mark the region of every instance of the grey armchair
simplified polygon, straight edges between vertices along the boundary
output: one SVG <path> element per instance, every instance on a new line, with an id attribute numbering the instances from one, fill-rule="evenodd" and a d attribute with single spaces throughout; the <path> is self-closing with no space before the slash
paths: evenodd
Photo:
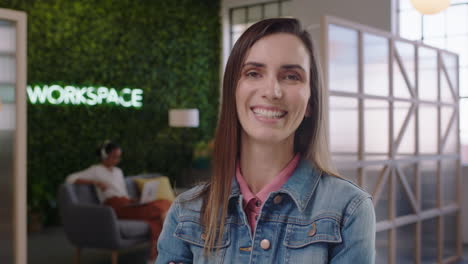
<path id="1" fill-rule="evenodd" d="M 63 183 L 59 189 L 59 209 L 66 236 L 71 243 L 76 247 L 75 263 L 79 264 L 80 260 L 81 251 L 86 248 L 102 249 L 111 251 L 112 264 L 117 264 L 118 260 L 118 250 L 127 248 L 148 242 L 151 234 L 149 225 L 143 221 L 118 219 L 112 208 L 101 204 L 98 200 L 94 187 L 90 185 Z M 159 174 L 152 174 L 150 175 L 142 175 L 130 177 L 126 177 L 126 183 L 130 197 L 134 198 L 138 196 L 138 192 L 137 187 L 133 180 L 136 177 L 155 177 Z"/>

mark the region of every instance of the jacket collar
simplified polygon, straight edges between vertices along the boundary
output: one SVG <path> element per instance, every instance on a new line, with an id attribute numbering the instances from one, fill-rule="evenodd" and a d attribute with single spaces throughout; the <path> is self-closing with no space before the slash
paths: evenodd
<path id="1" fill-rule="evenodd" d="M 276 193 L 284 193 L 290 196 L 294 202 L 301 212 L 304 211 L 316 188 L 319 182 L 322 172 L 318 169 L 314 167 L 310 161 L 303 159 L 302 158 L 298 165 L 289 179 Z M 240 196 L 240 188 L 238 183 L 234 176 L 233 178 L 232 176 L 231 193 L 228 200 Z"/>

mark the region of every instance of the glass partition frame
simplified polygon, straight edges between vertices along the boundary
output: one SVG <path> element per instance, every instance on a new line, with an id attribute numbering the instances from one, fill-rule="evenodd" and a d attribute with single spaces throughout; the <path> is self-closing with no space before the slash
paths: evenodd
<path id="1" fill-rule="evenodd" d="M 349 138 L 358 148 L 353 152 L 344 147 L 337 149 L 333 136 L 341 133 L 329 130 L 332 156 L 339 171 L 343 177 L 351 179 L 372 195 L 377 217 L 377 238 L 385 238 L 378 242 L 376 263 L 421 263 L 432 257 L 431 262 L 442 263 L 451 263 L 460 259 L 462 255 L 461 218 L 461 162 L 459 133 L 455 133 L 455 143 L 451 145 L 447 143 L 452 131 L 459 132 L 459 60 L 457 54 L 425 45 L 420 42 L 407 40 L 383 31 L 330 16 L 322 18 L 321 29 L 321 48 L 327 115 L 325 119 L 328 129 L 335 129 L 328 124 L 336 124 L 335 113 L 340 111 L 332 101 L 338 99 L 354 99 L 357 103 L 356 109 L 352 109 L 357 115 L 357 133 L 349 133 L 357 138 Z M 365 89 L 367 69 L 365 64 L 367 48 L 364 44 L 367 35 L 385 39 L 387 50 L 381 55 L 387 63 L 385 85 L 388 89 L 388 93 L 370 93 Z M 336 43 L 337 36 L 332 35 L 334 26 L 355 33 L 357 41 L 352 49 L 357 59 L 355 64 L 340 64 L 354 68 L 355 75 L 344 81 L 329 78 L 342 69 L 335 69 L 336 48 L 341 48 L 342 54 L 347 48 L 342 44 L 350 41 L 348 37 L 340 43 Z M 369 105 L 379 106 L 388 130 L 385 134 L 386 148 L 372 148 L 369 152 L 366 143 L 375 141 L 370 140 L 369 129 L 364 128 L 372 110 L 365 105 L 373 101 L 382 103 Z M 420 98 L 425 80 L 420 79 L 427 67 L 421 61 L 425 58 L 420 53 L 423 49 L 435 53 L 433 73 L 426 75 L 434 78 L 437 95 L 431 99 Z M 414 250 L 414 254 L 404 262 L 400 252 L 407 252 L 397 245 L 397 235 L 404 235 L 404 227 L 411 227 L 411 246 Z M 456 223 L 455 230 L 450 229 L 450 234 L 455 234 L 453 243 L 446 243 L 444 218 Z M 395 94 L 396 70 L 401 73 L 401 82 L 407 87 L 406 96 Z M 396 123 L 395 106 L 408 105 L 406 115 L 400 119 L 401 127 Z M 399 149 L 407 132 L 413 145 L 409 151 L 401 153 Z M 412 47 L 413 60 L 405 60 L 400 49 L 401 44 Z M 358 85 L 356 91 L 349 91 L 341 87 L 335 88 L 334 83 L 349 83 Z M 422 132 L 421 126 L 426 126 L 427 115 L 426 110 L 427 106 L 431 109 L 432 126 Z M 423 233 L 423 223 L 435 223 L 436 229 L 432 234 Z M 434 245 L 422 242 L 423 235 L 434 237 Z M 423 141 L 428 132 L 434 146 L 426 148 L 427 140 Z M 426 194 L 427 187 L 435 189 L 435 197 Z M 445 163 L 454 164 L 452 170 L 442 170 Z M 403 210 L 399 209 L 401 201 L 406 201 L 408 209 Z M 430 252 L 433 245 L 436 252 L 427 257 L 424 252 Z M 446 176 L 442 171 L 453 171 L 454 175 Z M 448 115 L 441 113 L 447 108 L 451 110 Z M 426 177 L 428 173 L 434 176 L 432 180 Z M 383 105 L 389 105 L 385 109 L 381 111 Z M 450 182 L 454 182 L 455 186 L 449 186 Z M 444 197 L 452 197 L 447 202 Z M 456 248 L 446 248 L 451 244 Z M 455 195 L 446 195 L 452 191 Z"/>

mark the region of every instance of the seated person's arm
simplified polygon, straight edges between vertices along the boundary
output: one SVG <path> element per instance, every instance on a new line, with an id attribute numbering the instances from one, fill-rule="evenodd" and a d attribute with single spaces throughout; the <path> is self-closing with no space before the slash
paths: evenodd
<path id="1" fill-rule="evenodd" d="M 94 178 L 93 171 L 90 167 L 88 169 L 78 172 L 72 174 L 67 177 L 66 180 L 67 183 L 78 184 L 90 184 L 94 185 L 104 191 L 107 189 L 107 185 L 99 181 L 92 179 Z"/>

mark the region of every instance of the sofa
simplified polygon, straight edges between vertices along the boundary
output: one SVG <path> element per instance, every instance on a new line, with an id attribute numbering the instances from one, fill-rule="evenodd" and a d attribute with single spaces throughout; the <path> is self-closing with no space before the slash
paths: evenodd
<path id="1" fill-rule="evenodd" d="M 118 219 L 112 208 L 101 204 L 98 199 L 94 186 L 90 185 L 64 183 L 59 187 L 58 198 L 59 209 L 62 222 L 67 239 L 76 247 L 75 264 L 79 263 L 82 250 L 86 248 L 101 249 L 111 251 L 112 264 L 117 264 L 118 260 L 118 251 L 141 244 L 149 242 L 151 236 L 150 227 L 146 222 L 138 220 L 126 220 Z M 126 177 L 126 183 L 129 194 L 131 198 L 136 198 L 140 195 L 134 180 L 137 177 L 151 178 L 161 176 L 158 174 L 145 174 L 134 176 Z"/>

